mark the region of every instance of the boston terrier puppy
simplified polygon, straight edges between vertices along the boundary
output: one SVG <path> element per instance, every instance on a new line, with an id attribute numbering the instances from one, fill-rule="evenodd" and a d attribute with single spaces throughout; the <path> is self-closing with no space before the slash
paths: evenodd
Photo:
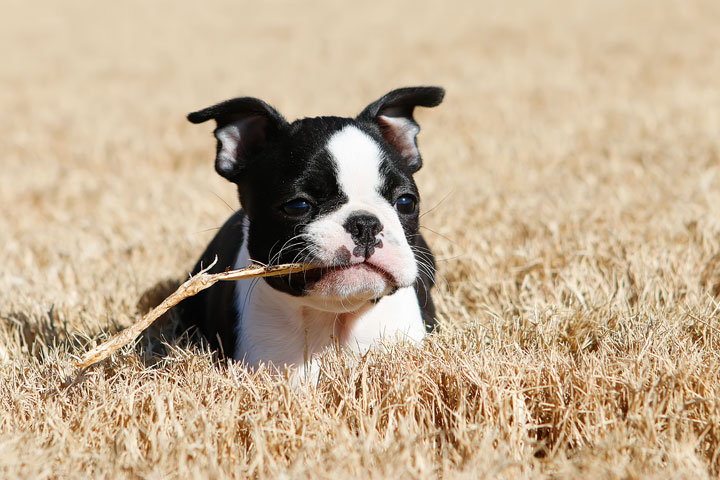
<path id="1" fill-rule="evenodd" d="M 231 99 L 188 115 L 189 121 L 196 124 L 215 119 L 217 144 L 215 170 L 237 186 L 241 208 L 229 218 L 208 246 L 193 270 L 195 274 L 218 258 L 210 273 L 245 267 L 254 262 L 269 265 L 298 262 L 318 265 L 322 268 L 283 276 L 219 283 L 181 303 L 181 320 L 186 327 L 195 326 L 223 356 L 246 362 L 247 366 L 269 365 L 281 370 L 290 367 L 308 368 L 326 348 L 340 346 L 361 354 L 394 338 L 418 343 L 435 325 L 435 309 L 429 292 L 435 281 L 435 260 L 419 229 L 419 193 L 412 176 L 423 165 L 416 141 L 419 128 L 413 117 L 414 108 L 439 106 L 445 91 L 437 87 L 413 87 L 394 90 L 367 106 L 356 118 L 326 117 L 306 118 L 289 123 L 274 108 L 259 99 L 248 97 Z"/>

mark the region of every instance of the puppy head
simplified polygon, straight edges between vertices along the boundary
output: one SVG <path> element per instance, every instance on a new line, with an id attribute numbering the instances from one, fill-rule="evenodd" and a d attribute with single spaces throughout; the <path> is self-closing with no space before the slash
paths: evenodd
<path id="1" fill-rule="evenodd" d="M 423 165 L 415 137 L 420 130 L 412 115 L 416 106 L 433 107 L 442 101 L 445 92 L 439 87 L 413 87 L 395 90 L 368 105 L 356 119 L 333 117 L 306 118 L 289 123 L 274 109 L 261 100 L 246 97 L 230 100 L 191 114 L 187 117 L 193 124 L 216 119 L 217 153 L 215 163 L 217 172 L 237 185 L 241 204 L 249 219 L 248 249 L 252 259 L 267 264 L 302 262 L 322 265 L 321 269 L 288 276 L 263 279 L 275 288 L 300 298 L 308 305 L 323 310 L 340 312 L 356 310 L 368 302 L 414 284 L 418 270 L 413 250 L 418 232 L 418 207 L 420 198 L 412 175 Z"/>

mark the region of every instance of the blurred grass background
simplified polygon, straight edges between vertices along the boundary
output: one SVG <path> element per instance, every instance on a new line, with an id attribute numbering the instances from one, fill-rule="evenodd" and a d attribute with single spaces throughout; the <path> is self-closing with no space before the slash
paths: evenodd
<path id="1" fill-rule="evenodd" d="M 2 0 L 0 22 L 0 206 L 0 473 L 9 478 L 98 477 L 338 477 L 475 477 L 701 478 L 719 473 L 717 295 L 720 289 L 720 218 L 717 214 L 720 147 L 720 3 L 713 1 L 408 2 L 350 4 L 337 2 L 26 2 Z M 393 87 L 423 84 L 443 85 L 449 93 L 441 108 L 418 112 L 425 166 L 417 176 L 423 197 L 425 235 L 441 262 L 436 295 L 443 328 L 423 348 L 396 351 L 353 366 L 330 354 L 326 381 L 310 394 L 291 393 L 280 380 L 214 364 L 208 354 L 180 344 L 155 366 L 129 351 L 77 381 L 71 362 L 100 333 L 126 326 L 138 317 L 138 299 L 159 281 L 183 279 L 214 232 L 237 205 L 234 187 L 214 173 L 211 126 L 191 126 L 184 117 L 187 112 L 233 96 L 252 95 L 270 102 L 289 119 L 326 114 L 352 115 Z"/>

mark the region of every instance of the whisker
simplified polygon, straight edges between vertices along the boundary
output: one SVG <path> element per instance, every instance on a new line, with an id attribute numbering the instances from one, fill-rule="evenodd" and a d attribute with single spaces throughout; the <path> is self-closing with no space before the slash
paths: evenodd
<path id="1" fill-rule="evenodd" d="M 421 254 L 433 254 L 432 250 L 423 247 L 413 246 L 409 246 L 413 252 L 418 252 Z M 443 262 L 460 258 L 464 256 L 464 254 L 460 254 L 453 256 L 440 258 L 434 257 L 434 262 Z"/>
<path id="2" fill-rule="evenodd" d="M 230 211 L 235 212 L 236 212 L 236 208 L 234 208 L 229 204 L 221 197 L 215 192 L 210 192 L 212 193 L 227 206 Z"/>
<path id="3" fill-rule="evenodd" d="M 439 201 L 436 204 L 426 211 L 424 213 L 420 214 L 419 218 L 421 218 L 426 215 L 430 213 L 440 206 L 449 196 L 455 193 L 454 190 L 451 190 Z"/>
<path id="4" fill-rule="evenodd" d="M 450 242 L 454 245 L 456 245 L 456 242 L 447 236 L 432 229 L 426 226 L 422 225 L 419 228 L 426 230 L 439 236 L 445 239 Z M 419 232 L 418 235 L 420 235 Z"/>
<path id="5" fill-rule="evenodd" d="M 221 229 L 223 227 L 213 227 L 215 228 L 211 228 L 195 231 L 194 234 L 198 234 L 207 232 L 212 231 L 217 231 Z"/>

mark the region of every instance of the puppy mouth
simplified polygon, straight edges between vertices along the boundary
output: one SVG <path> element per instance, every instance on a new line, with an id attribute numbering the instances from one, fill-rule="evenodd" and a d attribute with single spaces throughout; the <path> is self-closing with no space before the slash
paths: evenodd
<path id="1" fill-rule="evenodd" d="M 352 275 L 353 273 L 364 274 L 375 274 L 384 278 L 388 285 L 393 286 L 397 285 L 395 278 L 391 274 L 381 267 L 369 262 L 365 261 L 360 263 L 321 266 L 302 272 L 306 284 L 306 288 L 310 289 L 316 284 L 328 276 L 342 274 Z"/>

